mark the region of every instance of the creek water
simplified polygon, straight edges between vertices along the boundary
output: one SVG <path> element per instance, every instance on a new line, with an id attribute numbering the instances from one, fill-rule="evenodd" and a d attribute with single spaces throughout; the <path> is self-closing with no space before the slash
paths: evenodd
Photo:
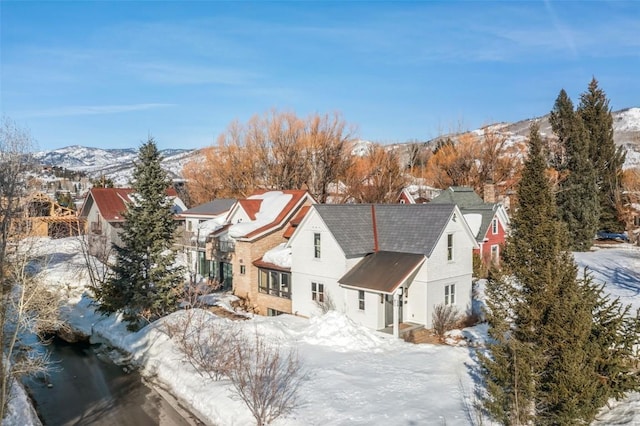
<path id="1" fill-rule="evenodd" d="M 70 344 L 56 338 L 48 347 L 54 364 L 48 378 L 29 379 L 24 383 L 27 387 L 42 421 L 46 426 L 81 425 L 111 425 L 135 426 L 158 425 L 166 426 L 201 425 L 200 422 L 176 404 L 171 404 L 157 392 L 144 384 L 140 375 L 136 371 L 129 372 L 109 361 L 100 351 L 99 346 L 86 343 Z"/>

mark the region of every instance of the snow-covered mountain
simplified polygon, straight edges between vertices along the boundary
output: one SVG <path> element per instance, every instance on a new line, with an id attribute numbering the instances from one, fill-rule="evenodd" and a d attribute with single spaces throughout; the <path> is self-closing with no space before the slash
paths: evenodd
<path id="1" fill-rule="evenodd" d="M 112 179 L 117 186 L 127 186 L 132 176 L 133 166 L 133 161 L 137 158 L 138 150 L 133 148 L 127 149 L 103 149 L 75 145 L 55 150 L 38 152 L 34 154 L 35 159 L 44 165 L 56 166 L 76 171 L 85 171 L 89 177 L 95 178 L 103 175 Z M 166 149 L 160 151 L 163 158 L 162 165 L 172 178 L 181 178 L 183 165 L 195 155 L 196 151 L 183 149 Z"/>
<path id="2" fill-rule="evenodd" d="M 125 186 L 129 183 L 133 169 L 133 161 L 137 156 L 137 149 L 109 149 L 93 148 L 75 145 L 51 151 L 37 152 L 34 157 L 43 164 L 62 167 L 72 170 L 85 171 L 91 177 L 98 177 L 104 175 L 114 180 L 117 185 Z M 640 167 L 640 108 L 636 107 L 613 112 L 614 139 L 618 145 L 624 146 L 627 152 L 625 168 Z M 523 120 L 515 123 L 498 123 L 490 125 L 492 129 L 507 136 L 511 141 L 524 141 L 528 135 L 531 122 L 535 120 L 539 122 L 541 132 L 544 136 L 552 133 L 548 115 L 541 117 Z M 197 150 L 173 149 L 168 149 L 160 151 L 164 158 L 163 165 L 172 178 L 181 178 L 182 170 L 185 163 L 199 155 Z M 361 156 L 367 151 L 372 143 L 365 140 L 356 140 L 350 148 L 350 154 Z M 388 149 L 395 149 L 400 151 L 401 158 L 406 155 L 408 144 L 400 144 L 389 145 Z M 472 131 L 481 134 L 482 129 Z M 428 142 L 433 142 L 441 137 Z"/>
<path id="3" fill-rule="evenodd" d="M 640 167 L 640 108 L 634 107 L 612 112 L 613 119 L 614 139 L 617 145 L 622 146 L 627 150 L 624 168 Z M 540 132 L 543 136 L 553 134 L 549 120 L 549 114 L 539 118 L 523 120 L 515 123 L 501 123 L 496 125 L 500 132 L 506 134 L 515 139 L 520 138 L 524 140 L 528 135 L 530 125 L 534 120 L 538 121 L 540 128 Z"/>

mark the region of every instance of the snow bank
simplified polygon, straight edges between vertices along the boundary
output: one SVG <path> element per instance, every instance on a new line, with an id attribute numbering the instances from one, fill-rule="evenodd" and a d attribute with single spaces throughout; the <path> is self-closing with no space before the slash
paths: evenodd
<path id="1" fill-rule="evenodd" d="M 314 345 L 326 346 L 338 351 L 367 351 L 378 352 L 383 350 L 391 344 L 392 340 L 378 332 L 373 331 L 363 326 L 357 324 L 344 314 L 336 311 L 331 311 L 323 315 L 311 318 L 308 328 L 302 332 L 301 339 L 305 342 Z"/>
<path id="2" fill-rule="evenodd" d="M 37 415 L 26 392 L 20 383 L 14 381 L 11 387 L 10 394 L 10 402 L 7 408 L 7 412 L 5 417 L 2 421 L 2 426 L 41 426 L 42 424 Z"/>

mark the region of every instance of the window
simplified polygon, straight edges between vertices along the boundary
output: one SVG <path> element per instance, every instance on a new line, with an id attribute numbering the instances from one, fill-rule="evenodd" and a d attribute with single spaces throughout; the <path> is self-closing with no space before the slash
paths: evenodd
<path id="1" fill-rule="evenodd" d="M 193 228 L 192 226 L 192 222 L 191 221 L 187 221 L 187 230 L 191 232 Z"/>
<path id="2" fill-rule="evenodd" d="M 445 305 L 451 305 L 455 304 L 455 284 L 445 285 Z"/>
<path id="3" fill-rule="evenodd" d="M 246 265 L 240 265 L 240 273 L 241 275 L 245 275 L 246 271 Z"/>
<path id="4" fill-rule="evenodd" d="M 452 261 L 453 259 L 453 234 L 448 234 L 447 237 L 447 259 L 448 261 Z"/>
<path id="5" fill-rule="evenodd" d="M 491 246 L 491 262 L 495 264 L 497 264 L 499 260 L 499 245 L 496 244 Z"/>
<path id="6" fill-rule="evenodd" d="M 319 233 L 314 233 L 314 258 L 319 259 L 321 255 L 321 234 Z"/>
<path id="7" fill-rule="evenodd" d="M 259 283 L 259 292 L 287 299 L 291 299 L 290 286 L 290 273 L 287 272 L 263 269 L 259 269 L 258 279 Z"/>
<path id="8" fill-rule="evenodd" d="M 358 300 L 359 310 L 365 310 L 365 292 L 361 290 L 359 290 L 358 293 Z"/>
<path id="9" fill-rule="evenodd" d="M 492 221 L 492 232 L 494 235 L 498 233 L 498 219 L 496 218 L 495 217 Z"/>
<path id="10" fill-rule="evenodd" d="M 324 285 L 321 283 L 312 282 L 311 284 L 312 296 L 312 300 L 317 302 L 319 303 L 323 303 L 324 301 Z"/>
<path id="11" fill-rule="evenodd" d="M 267 308 L 267 316 L 271 316 L 270 317 L 281 315 L 285 313 L 281 311 L 269 308 Z"/>

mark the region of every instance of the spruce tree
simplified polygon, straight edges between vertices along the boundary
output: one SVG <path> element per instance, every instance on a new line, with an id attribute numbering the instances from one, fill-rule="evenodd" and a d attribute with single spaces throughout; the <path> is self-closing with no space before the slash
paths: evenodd
<path id="1" fill-rule="evenodd" d="M 122 312 L 131 329 L 136 329 L 175 310 L 183 278 L 183 270 L 175 265 L 175 254 L 172 249 L 176 227 L 172 210 L 172 202 L 166 194 L 170 184 L 167 173 L 161 167 L 161 156 L 152 137 L 139 148 L 138 158 L 133 174 L 132 193 L 124 217 L 125 221 L 120 236 L 122 244 L 115 246 L 117 260 L 112 277 L 97 294 L 102 312 Z"/>
<path id="2" fill-rule="evenodd" d="M 630 344 L 638 339 L 638 320 L 627 316 L 625 310 L 603 297 L 602 288 L 595 288 L 589 279 L 578 279 L 576 267 L 571 256 L 565 225 L 557 218 L 555 201 L 546 172 L 545 156 L 536 123 L 530 131 L 529 152 L 517 193 L 519 206 L 513 217 L 511 233 L 506 242 L 501 272 L 492 274 L 487 284 L 487 318 L 491 340 L 485 354 L 480 354 L 480 365 L 487 389 L 482 403 L 490 415 L 503 424 L 512 425 L 533 423 L 543 425 L 589 423 L 608 397 L 618 397 L 637 386 L 637 379 L 630 374 L 631 360 Z M 601 385 L 603 381 L 612 384 L 610 388 Z"/>
<path id="3" fill-rule="evenodd" d="M 589 140 L 589 155 L 596 168 L 597 176 L 597 182 L 600 188 L 600 201 L 601 207 L 599 225 L 600 229 L 615 232 L 624 231 L 624 223 L 619 219 L 618 208 L 620 203 L 622 167 L 625 160 L 625 153 L 622 147 L 616 147 L 613 137 L 613 120 L 608 100 L 604 91 L 598 87 L 597 79 L 593 78 L 586 92 L 581 95 L 579 105 L 577 109 L 586 130 Z"/>
<path id="4" fill-rule="evenodd" d="M 565 91 L 561 89 L 550 115 L 550 121 L 553 131 L 557 136 L 565 154 L 565 160 L 559 167 L 558 171 L 561 177 L 556 200 L 560 219 L 566 224 L 569 234 L 571 248 L 576 251 L 584 251 L 590 248 L 598 228 L 600 213 L 600 202 L 596 171 L 594 165 L 589 156 L 589 139 L 580 118 L 574 110 L 573 104 Z"/>

